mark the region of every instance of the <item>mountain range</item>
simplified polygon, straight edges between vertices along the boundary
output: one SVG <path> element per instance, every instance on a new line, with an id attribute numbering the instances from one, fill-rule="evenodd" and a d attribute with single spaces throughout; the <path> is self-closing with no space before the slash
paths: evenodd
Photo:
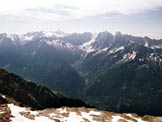
<path id="1" fill-rule="evenodd" d="M 34 82 L 45 86 L 52 90 L 59 91 L 60 94 L 73 98 L 79 98 L 88 102 L 92 105 L 100 109 L 118 112 L 134 112 L 142 115 L 146 114 L 155 115 L 162 115 L 162 107 L 160 106 L 162 102 L 162 40 L 158 40 L 147 37 L 138 37 L 118 32 L 114 35 L 107 31 L 94 34 L 89 32 L 68 34 L 60 31 L 54 32 L 47 32 L 41 31 L 39 32 L 32 32 L 21 35 L 0 34 L 0 67 L 17 74 L 28 80 L 34 81 Z"/>

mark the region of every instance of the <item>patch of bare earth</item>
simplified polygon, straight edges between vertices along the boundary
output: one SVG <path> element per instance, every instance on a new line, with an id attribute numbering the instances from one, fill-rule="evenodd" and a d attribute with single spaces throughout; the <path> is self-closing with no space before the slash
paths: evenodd
<path id="1" fill-rule="evenodd" d="M 34 115 L 29 112 L 20 112 L 21 115 L 29 119 L 34 120 L 35 116 L 36 115 Z"/>
<path id="2" fill-rule="evenodd" d="M 162 122 L 162 117 L 157 117 L 145 115 L 142 119 L 143 120 L 149 122 Z"/>
<path id="3" fill-rule="evenodd" d="M 7 104 L 1 104 L 0 107 L 0 122 L 10 122 L 10 117 L 12 117 L 10 109 L 7 107 Z"/>

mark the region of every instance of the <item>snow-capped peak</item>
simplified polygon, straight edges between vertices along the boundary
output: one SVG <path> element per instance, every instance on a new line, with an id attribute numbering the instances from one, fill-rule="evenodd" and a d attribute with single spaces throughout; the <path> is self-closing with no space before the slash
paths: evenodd
<path id="1" fill-rule="evenodd" d="M 43 33 L 45 37 L 54 37 L 52 36 L 59 37 L 63 37 L 67 35 L 67 34 L 64 33 L 60 31 L 44 31 L 41 33 Z"/>
<path id="2" fill-rule="evenodd" d="M 6 37 L 12 39 L 10 40 L 15 41 L 19 40 L 19 36 L 15 34 L 6 34 Z"/>
<path id="3" fill-rule="evenodd" d="M 45 38 L 43 37 L 47 38 L 51 37 L 49 38 L 53 38 L 57 39 L 58 37 L 58 39 L 67 35 L 69 35 L 60 31 L 59 32 L 55 31 L 57 32 L 53 31 L 40 31 L 38 32 L 30 32 L 25 34 L 19 35 L 21 42 L 21 44 L 24 44 L 33 40 L 34 39 L 41 38 Z"/>

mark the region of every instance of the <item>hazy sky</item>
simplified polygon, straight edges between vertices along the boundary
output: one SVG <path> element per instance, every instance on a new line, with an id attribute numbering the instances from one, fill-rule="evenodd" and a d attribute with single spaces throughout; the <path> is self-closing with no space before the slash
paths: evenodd
<path id="1" fill-rule="evenodd" d="M 15 33 L 24 33 L 30 31 L 53 30 L 51 31 L 60 30 L 67 32 L 82 32 L 86 31 L 97 32 L 106 30 L 113 33 L 117 31 L 121 31 L 122 33 L 126 33 L 136 35 L 149 36 L 153 38 L 162 38 L 162 0 L 0 0 L 0 32 Z"/>

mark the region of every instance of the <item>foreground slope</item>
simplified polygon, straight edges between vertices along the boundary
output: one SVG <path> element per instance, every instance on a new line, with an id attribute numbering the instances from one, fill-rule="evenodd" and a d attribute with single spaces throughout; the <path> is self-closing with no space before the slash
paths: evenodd
<path id="1" fill-rule="evenodd" d="M 84 108 L 85 107 L 79 108 L 72 108 L 64 107 L 57 109 L 47 109 L 40 111 L 32 111 L 28 108 L 22 107 L 17 106 L 13 104 L 2 104 L 4 105 L 0 105 L 0 121 L 5 122 L 9 121 L 14 122 L 160 122 L 162 121 L 162 117 L 148 116 L 146 115 L 142 117 L 137 115 L 138 114 L 129 114 L 131 113 L 120 114 L 111 112 L 101 111 L 96 109 Z"/>
<path id="2" fill-rule="evenodd" d="M 25 80 L 18 76 L 12 73 L 10 73 L 2 69 L 0 69 L 0 103 L 15 103 L 22 106 L 28 106 L 33 108 L 34 109 L 40 109 L 52 107 L 71 106 L 76 107 L 83 106 L 87 106 L 85 103 L 80 100 L 70 99 L 56 94 L 47 88 L 40 85 L 34 84 L 35 83 L 25 81 Z"/>

